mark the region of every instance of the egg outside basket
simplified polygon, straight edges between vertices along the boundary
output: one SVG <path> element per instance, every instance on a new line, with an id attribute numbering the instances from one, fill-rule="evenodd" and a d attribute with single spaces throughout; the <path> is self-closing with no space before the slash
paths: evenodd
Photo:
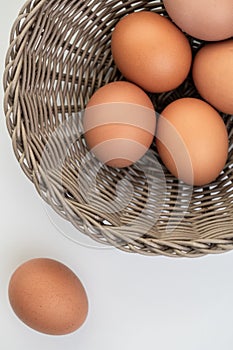
<path id="1" fill-rule="evenodd" d="M 191 188 L 179 182 L 155 161 L 157 154 L 154 145 L 142 161 L 127 169 L 118 170 L 103 166 L 88 152 L 82 135 L 81 114 L 88 100 L 97 88 L 115 80 L 122 79 L 112 60 L 110 47 L 111 31 L 119 20 L 125 15 L 137 10 L 147 10 L 156 12 L 167 16 L 161 1 L 115 0 L 31 0 L 25 4 L 12 28 L 9 48 L 7 53 L 4 80 L 5 97 L 4 104 L 7 125 L 12 141 L 14 152 L 24 172 L 33 183 L 41 197 L 59 214 L 73 224 L 76 228 L 99 242 L 106 243 L 128 252 L 135 252 L 147 255 L 157 255 L 195 257 L 211 253 L 221 253 L 233 249 L 233 147 L 232 116 L 223 115 L 229 134 L 229 157 L 224 170 L 215 182 L 205 187 Z M 177 90 L 164 94 L 150 96 L 158 112 L 169 103 L 178 98 L 186 96 L 198 97 L 190 76 Z M 189 38 L 194 53 L 201 43 Z M 166 178 L 161 177 L 161 168 Z"/>

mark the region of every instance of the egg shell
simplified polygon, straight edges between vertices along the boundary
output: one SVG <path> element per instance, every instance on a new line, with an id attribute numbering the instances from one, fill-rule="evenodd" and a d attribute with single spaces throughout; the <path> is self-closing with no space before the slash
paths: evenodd
<path id="1" fill-rule="evenodd" d="M 217 41 L 229 38 L 233 35 L 233 0 L 222 0 L 218 1 L 214 0 L 191 0 L 193 1 L 185 0 L 163 0 L 167 12 L 172 19 L 183 31 L 196 38 L 208 41 Z"/>
<path id="2" fill-rule="evenodd" d="M 46 258 L 36 258 L 28 261 L 19 266 L 13 274 L 10 280 L 8 291 L 10 303 L 16 315 L 27 325 L 33 329 L 46 334 L 55 335 L 64 335 L 75 331 L 83 324 L 87 316 L 88 308 L 88 299 L 84 288 L 78 277 L 65 265 L 57 261 Z"/>
<path id="3" fill-rule="evenodd" d="M 85 110 L 83 121 L 85 139 L 89 148 L 101 162 L 113 167 L 121 168 L 129 166 L 136 162 L 146 153 L 152 142 L 155 134 L 156 122 L 156 117 L 153 105 L 151 101 L 144 91 L 137 86 L 131 83 L 123 81 L 118 81 L 106 85 L 97 90 L 90 99 Z"/>
<path id="4" fill-rule="evenodd" d="M 229 114 L 233 114 L 233 39 L 216 43 L 207 44 L 199 50 L 194 60 L 193 71 L 192 71 L 194 83 L 201 96 L 214 107 L 220 111 Z"/>
<path id="5" fill-rule="evenodd" d="M 192 57 L 191 48 L 187 39 L 183 33 L 168 19 L 158 14 L 147 11 L 142 11 L 129 14 L 121 19 L 117 24 L 112 34 L 111 48 L 114 60 L 121 73 L 130 81 L 151 92 L 165 92 L 176 88 L 185 80 L 190 70 Z"/>
<path id="6" fill-rule="evenodd" d="M 215 180 L 223 169 L 227 160 L 228 154 L 228 134 L 223 120 L 216 110 L 202 100 L 191 98 L 183 98 L 173 102 L 164 109 L 159 118 L 158 123 L 156 137 L 156 143 L 159 155 L 167 168 L 173 175 L 186 183 L 190 185 L 203 186 L 208 184 Z"/>

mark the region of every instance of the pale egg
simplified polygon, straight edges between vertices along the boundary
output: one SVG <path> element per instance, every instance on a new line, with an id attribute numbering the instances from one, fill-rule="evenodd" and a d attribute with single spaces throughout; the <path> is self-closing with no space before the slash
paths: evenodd
<path id="1" fill-rule="evenodd" d="M 168 13 L 171 18 L 183 31 L 196 38 L 208 41 L 217 41 L 229 38 L 233 35 L 233 1 L 231 0 L 182 0 L 162 0 Z"/>

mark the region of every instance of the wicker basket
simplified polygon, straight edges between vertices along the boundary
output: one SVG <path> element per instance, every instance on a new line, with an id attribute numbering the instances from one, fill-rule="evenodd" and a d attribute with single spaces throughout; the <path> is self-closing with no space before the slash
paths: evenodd
<path id="1" fill-rule="evenodd" d="M 191 188 L 173 178 L 160 163 L 155 161 L 158 157 L 154 144 L 142 161 L 129 168 L 118 170 L 103 166 L 88 152 L 82 135 L 81 114 L 88 100 L 97 88 L 112 81 L 123 79 L 113 62 L 110 47 L 111 31 L 122 16 L 134 11 L 143 10 L 153 11 L 167 16 L 161 1 L 157 0 L 30 0 L 25 4 L 12 28 L 4 78 L 5 97 L 4 104 L 7 125 L 12 141 L 14 152 L 24 172 L 33 183 L 39 194 L 58 213 L 81 231 L 99 242 L 111 245 L 128 252 L 135 252 L 147 255 L 157 255 L 195 257 L 210 253 L 221 253 L 233 249 L 233 142 L 232 116 L 222 114 L 228 130 L 230 147 L 228 161 L 224 170 L 216 181 L 208 186 Z M 189 77 L 177 90 L 168 93 L 150 96 L 158 112 L 175 99 L 186 96 L 199 97 Z M 189 37 L 194 53 L 200 47 L 201 43 Z M 160 178 L 161 171 L 166 175 Z"/>

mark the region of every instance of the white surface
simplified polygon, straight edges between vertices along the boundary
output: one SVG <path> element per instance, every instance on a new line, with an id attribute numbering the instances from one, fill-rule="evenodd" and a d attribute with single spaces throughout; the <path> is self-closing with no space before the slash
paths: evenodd
<path id="1" fill-rule="evenodd" d="M 190 260 L 186 259 L 172 259 L 160 257 L 151 258 L 123 253 L 115 249 L 100 249 L 73 243 L 62 235 L 51 222 L 43 204 L 32 185 L 21 170 L 13 154 L 11 142 L 6 129 L 3 111 L 1 109 L 0 130 L 0 184 L 1 188 L 0 245 L 0 349 L 5 350 L 79 350 L 139 350 L 143 349 L 174 350 L 207 350 L 232 349 L 233 345 L 233 276 L 232 272 L 233 252 L 221 255 Z M 88 318 L 84 326 L 74 334 L 62 337 L 52 337 L 37 333 L 20 322 L 12 311 L 8 301 L 7 292 L 9 278 L 17 265 L 30 258 L 45 256 L 60 260 L 76 272 L 85 285 L 89 298 L 90 306 Z M 0 12 L 1 44 L 1 73 L 3 69 L 5 54 L 8 44 L 10 29 L 23 3 L 22 0 L 1 1 L 2 8 Z M 1 87 L 1 101 L 4 95 Z M 80 233 L 80 241 L 84 240 Z"/>

